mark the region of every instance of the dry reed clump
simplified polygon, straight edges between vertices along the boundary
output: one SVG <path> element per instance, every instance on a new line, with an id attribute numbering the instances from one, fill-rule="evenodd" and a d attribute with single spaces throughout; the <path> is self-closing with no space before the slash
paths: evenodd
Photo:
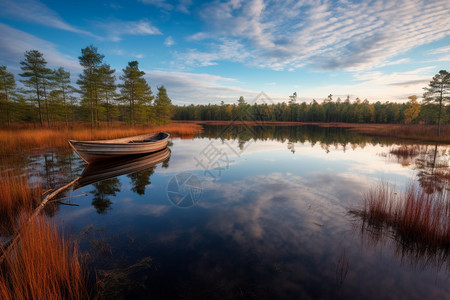
<path id="1" fill-rule="evenodd" d="M 441 129 L 440 136 L 437 136 L 437 125 L 421 125 L 413 124 L 415 125 L 389 124 L 350 124 L 345 127 L 352 127 L 351 130 L 361 133 L 366 134 L 380 136 L 386 136 L 398 138 L 407 139 L 438 142 L 443 142 L 447 143 L 450 142 L 450 125 L 441 125 Z"/>
<path id="2" fill-rule="evenodd" d="M 37 217 L 28 222 L 25 216 L 22 221 L 22 226 L 20 232 L 20 240 L 13 248 L 8 251 L 5 259 L 0 267 L 0 299 L 86 299 L 88 295 L 84 273 L 79 257 L 78 245 L 59 234 L 56 226 L 49 223 L 42 217 Z"/>
<path id="3" fill-rule="evenodd" d="M 385 226 L 391 228 L 397 240 L 414 248 L 429 249 L 447 249 L 450 245 L 450 200 L 446 190 L 440 193 L 428 194 L 422 188 L 418 187 L 414 184 L 410 184 L 403 194 L 398 195 L 388 184 L 383 183 L 377 187 L 368 191 L 364 196 L 364 209 L 359 213 L 367 224 L 380 227 Z"/>
<path id="4" fill-rule="evenodd" d="M 18 215 L 22 212 L 31 212 L 40 202 L 40 198 L 42 194 L 42 190 L 40 185 L 32 189 L 29 184 L 27 176 L 20 176 L 11 171 L 0 173 L 0 233 L 8 235 L 12 234 Z"/>
<path id="5" fill-rule="evenodd" d="M 416 147 L 418 146 L 412 146 L 402 145 L 402 146 L 395 148 L 394 148 L 390 150 L 390 154 L 393 154 L 404 159 L 416 156 L 421 153 L 420 152 L 418 148 Z"/>
<path id="6" fill-rule="evenodd" d="M 6 154 L 26 151 L 37 148 L 69 147 L 67 143 L 67 139 L 82 140 L 111 139 L 143 134 L 151 132 L 165 131 L 174 136 L 187 136 L 191 137 L 203 130 L 201 126 L 196 124 L 172 123 L 167 125 L 157 126 L 148 126 L 132 127 L 117 124 L 113 127 L 91 129 L 83 125 L 73 129 L 63 128 L 45 128 L 35 129 L 31 128 L 9 129 L 0 129 L 0 154 Z"/>

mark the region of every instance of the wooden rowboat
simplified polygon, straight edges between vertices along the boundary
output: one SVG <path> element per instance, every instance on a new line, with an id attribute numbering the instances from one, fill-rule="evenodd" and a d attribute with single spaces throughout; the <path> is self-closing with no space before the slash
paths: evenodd
<path id="1" fill-rule="evenodd" d="M 123 138 L 106 140 L 88 141 L 82 141 L 68 140 L 68 142 L 74 150 L 85 162 L 89 164 L 103 160 L 122 156 L 140 154 L 155 152 L 166 148 L 170 134 L 164 132 L 160 132 L 155 134 L 149 134 Z"/>
<path id="2" fill-rule="evenodd" d="M 92 164 L 87 165 L 75 184 L 73 189 L 75 190 L 81 187 L 100 181 L 112 178 L 119 176 L 137 172 L 148 169 L 168 159 L 171 153 L 168 147 L 164 149 L 150 154 L 141 154 L 121 157 L 116 159 L 100 161 Z"/>

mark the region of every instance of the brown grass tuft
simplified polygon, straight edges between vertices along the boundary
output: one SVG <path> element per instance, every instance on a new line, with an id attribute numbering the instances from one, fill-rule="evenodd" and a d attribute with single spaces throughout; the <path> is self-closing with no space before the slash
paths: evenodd
<path id="1" fill-rule="evenodd" d="M 20 176 L 10 171 L 0 173 L 0 233 L 8 235 L 11 234 L 17 219 L 17 217 L 21 212 L 25 212 L 29 213 L 40 203 L 40 199 L 42 194 L 42 190 L 40 185 L 32 189 L 29 184 L 27 176 Z"/>
<path id="2" fill-rule="evenodd" d="M 0 299 L 85 299 L 88 295 L 85 282 L 84 272 L 79 258 L 78 245 L 59 234 L 56 226 L 47 222 L 43 217 L 36 218 L 29 222 L 25 216 L 22 223 L 19 242 L 9 251 L 0 269 Z"/>
<path id="3" fill-rule="evenodd" d="M 428 194 L 421 188 L 414 184 L 410 184 L 403 194 L 398 195 L 388 184 L 383 183 L 375 188 L 368 191 L 364 196 L 364 207 L 360 214 L 369 225 L 378 226 L 385 226 L 393 229 L 396 238 L 404 244 L 408 244 L 414 248 L 441 249 L 447 249 L 450 245 L 450 201 L 446 190 L 440 193 Z"/>

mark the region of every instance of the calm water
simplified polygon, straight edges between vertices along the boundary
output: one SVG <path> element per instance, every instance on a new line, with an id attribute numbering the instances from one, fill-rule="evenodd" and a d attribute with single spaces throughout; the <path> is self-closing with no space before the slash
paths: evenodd
<path id="1" fill-rule="evenodd" d="M 392 235 L 376 236 L 370 229 L 362 230 L 361 221 L 348 211 L 362 206 L 362 194 L 382 180 L 393 183 L 400 192 L 408 183 L 418 182 L 431 192 L 448 190 L 448 179 L 436 177 L 436 169 L 444 173 L 449 171 L 450 145 L 404 144 L 400 141 L 365 137 L 337 128 L 293 127 L 272 127 L 258 128 L 205 126 L 205 133 L 194 139 L 173 138 L 166 152 L 84 170 L 85 164 L 73 153 L 52 153 L 30 156 L 25 163 L 37 178 L 43 178 L 45 187 L 59 186 L 83 174 L 77 189 L 66 193 L 60 202 L 71 205 L 53 204 L 45 212 L 58 222 L 64 223 L 65 229 L 81 239 L 82 250 L 89 253 L 88 263 L 93 279 L 96 271 L 104 295 L 113 298 L 149 298 L 234 299 L 239 298 L 262 299 L 289 298 L 442 299 L 450 297 L 450 261 L 448 248 L 440 251 L 420 251 L 409 245 L 399 243 Z M 389 152 L 405 145 L 416 150 L 414 155 L 394 155 Z"/>

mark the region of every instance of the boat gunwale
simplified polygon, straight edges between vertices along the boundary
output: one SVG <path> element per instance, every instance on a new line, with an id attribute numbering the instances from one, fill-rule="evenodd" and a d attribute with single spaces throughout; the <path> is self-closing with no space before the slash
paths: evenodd
<path id="1" fill-rule="evenodd" d="M 145 145 L 157 143 L 165 140 L 169 138 L 171 134 L 164 132 L 159 132 L 161 133 L 147 134 L 139 135 L 135 136 L 115 139 L 101 140 L 85 141 L 67 139 L 69 143 L 76 143 L 95 144 L 118 145 Z M 143 142 L 130 142 L 137 138 L 151 137 L 159 135 L 161 134 L 165 135 L 163 138 L 155 140 L 151 140 Z M 124 142 L 119 142 L 119 141 L 123 141 Z"/>
<path id="2" fill-rule="evenodd" d="M 156 133 L 146 134 L 135 136 L 116 139 L 91 141 L 80 141 L 68 139 L 68 142 L 72 149 L 88 164 L 105 159 L 127 155 L 150 153 L 153 152 L 158 151 L 167 146 L 168 140 L 170 134 L 166 132 L 158 132 Z M 130 142 L 134 140 L 146 138 L 154 138 L 163 137 L 155 140 L 151 140 L 144 142 Z M 96 147 L 98 149 L 91 150 L 83 148 Z M 92 156 L 100 156 L 100 158 L 93 159 Z M 108 148 L 117 148 L 109 152 Z M 102 153 L 94 154 L 99 151 L 103 152 L 106 151 L 106 153 Z M 134 151 L 129 152 L 130 148 Z M 120 153 L 116 153 L 118 149 Z M 76 147 L 82 147 L 79 149 Z"/>

